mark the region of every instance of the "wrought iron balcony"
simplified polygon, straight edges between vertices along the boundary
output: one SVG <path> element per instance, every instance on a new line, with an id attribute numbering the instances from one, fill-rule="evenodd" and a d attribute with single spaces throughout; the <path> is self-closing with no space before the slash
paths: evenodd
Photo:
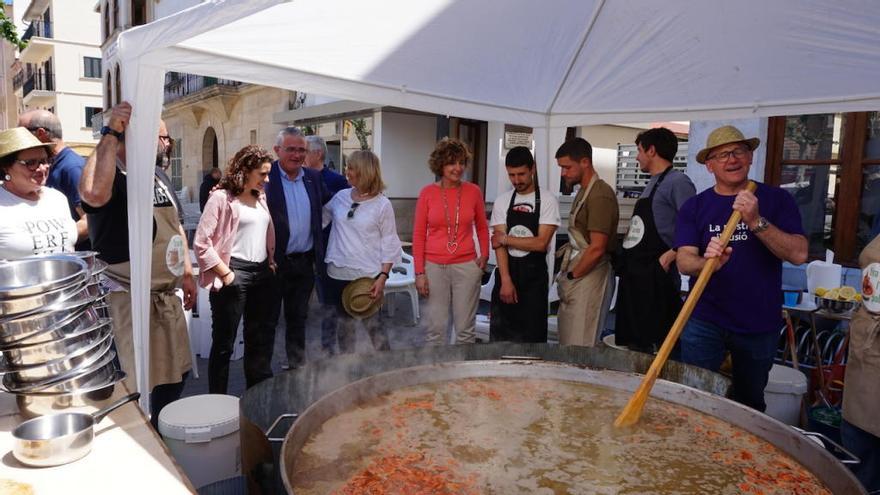
<path id="1" fill-rule="evenodd" d="M 35 36 L 45 38 L 53 38 L 52 23 L 44 21 L 33 21 L 22 36 L 21 40 L 26 42 Z"/>
<path id="2" fill-rule="evenodd" d="M 241 85 L 242 82 L 225 79 L 172 72 L 165 75 L 166 79 L 164 93 L 164 102 L 168 103 L 212 87 L 236 87 Z"/>
<path id="3" fill-rule="evenodd" d="M 48 70 L 46 72 L 38 70 L 28 76 L 23 86 L 23 97 L 27 97 L 29 93 L 35 90 L 51 91 L 55 91 L 54 78 L 54 74 Z"/>

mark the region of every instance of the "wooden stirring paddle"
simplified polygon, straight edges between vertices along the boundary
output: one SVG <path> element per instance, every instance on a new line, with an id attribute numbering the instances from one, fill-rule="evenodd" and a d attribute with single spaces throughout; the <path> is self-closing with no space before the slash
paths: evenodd
<path id="1" fill-rule="evenodd" d="M 703 267 L 682 308 L 673 325 L 641 383 L 620 414 L 614 422 L 615 427 L 630 426 L 638 422 L 645 404 L 653 385 L 676 343 L 697 302 L 701 296 L 718 263 L 719 258 L 715 257 L 707 260 Z M 741 213 L 735 210 L 731 215 L 719 237 L 722 244 L 722 249 L 726 248 L 730 238 L 741 219 Z M 749 181 L 745 189 L 753 193 L 758 185 L 753 181 Z"/>

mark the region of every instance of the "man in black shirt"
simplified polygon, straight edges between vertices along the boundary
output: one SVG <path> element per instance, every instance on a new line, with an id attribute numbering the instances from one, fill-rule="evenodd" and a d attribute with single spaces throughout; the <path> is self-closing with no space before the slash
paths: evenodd
<path id="1" fill-rule="evenodd" d="M 158 175 L 154 179 L 152 205 L 153 216 L 149 343 L 149 375 L 152 423 L 157 426 L 159 412 L 163 406 L 179 398 L 183 390 L 184 379 L 192 365 L 186 323 L 181 302 L 175 293 L 177 287 L 183 288 L 185 309 L 190 309 L 196 297 L 196 288 L 184 232 L 181 225 L 172 186 Z M 118 355 L 130 388 L 135 389 L 135 362 L 130 295 L 127 290 L 130 285 L 130 258 L 128 232 L 128 200 L 124 132 L 129 123 L 132 109 L 126 101 L 112 108 L 108 125 L 101 130 L 102 138 L 86 163 L 79 186 L 83 209 L 88 214 L 90 238 L 99 258 L 110 264 L 105 273 L 118 288 L 105 296 L 110 310 Z M 151 166 L 164 161 L 172 144 L 163 121 L 161 121 L 155 161 Z"/>

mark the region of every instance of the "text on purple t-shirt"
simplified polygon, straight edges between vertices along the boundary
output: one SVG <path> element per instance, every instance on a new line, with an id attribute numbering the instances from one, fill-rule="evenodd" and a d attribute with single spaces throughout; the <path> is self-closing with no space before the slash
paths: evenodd
<path id="1" fill-rule="evenodd" d="M 691 316 L 737 333 L 759 333 L 779 330 L 781 326 L 781 309 L 783 298 L 781 289 L 782 263 L 748 228 L 743 221 L 739 223 L 728 244 L 733 250 L 729 261 L 713 275 Z M 696 246 L 702 256 L 711 238 L 719 236 L 731 214 L 735 195 L 723 197 L 710 188 L 685 201 L 679 212 L 676 225 L 675 247 Z M 786 233 L 804 235 L 800 214 L 793 197 L 783 189 L 759 183 L 755 193 L 758 200 L 759 213 L 772 224 Z M 691 284 L 695 283 L 697 277 L 691 277 Z"/>

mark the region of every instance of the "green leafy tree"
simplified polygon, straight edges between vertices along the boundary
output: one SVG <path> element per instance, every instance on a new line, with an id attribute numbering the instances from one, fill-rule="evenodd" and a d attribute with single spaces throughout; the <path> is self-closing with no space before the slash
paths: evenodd
<path id="1" fill-rule="evenodd" d="M 14 45 L 20 50 L 23 50 L 27 44 L 26 42 L 20 40 L 15 28 L 13 21 L 0 9 L 0 36 Z"/>
<path id="2" fill-rule="evenodd" d="M 366 125 L 366 121 L 362 118 L 351 120 L 351 122 L 353 127 L 361 148 L 361 150 L 369 150 L 370 148 L 368 138 L 372 133 L 371 131 L 367 130 Z"/>

